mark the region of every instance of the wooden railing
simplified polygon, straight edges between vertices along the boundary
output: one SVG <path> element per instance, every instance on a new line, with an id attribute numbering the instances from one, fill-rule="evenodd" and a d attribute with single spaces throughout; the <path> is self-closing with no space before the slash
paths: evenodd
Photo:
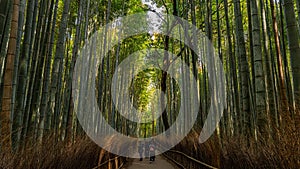
<path id="1" fill-rule="evenodd" d="M 196 167 L 198 168 L 202 168 L 217 169 L 217 168 L 205 163 L 190 156 L 182 152 L 175 150 L 170 150 L 166 152 L 163 155 L 170 160 L 175 163 L 178 167 L 184 169 L 193 168 L 195 168 L 190 166 L 191 164 L 192 163 L 193 163 L 198 166 Z M 190 165 L 188 166 L 184 166 L 182 158 L 181 159 L 180 161 L 176 159 L 174 155 L 180 156 L 183 157 L 191 163 L 187 163 Z M 169 154 L 173 154 L 173 156 L 171 155 Z"/>
<path id="2" fill-rule="evenodd" d="M 126 161 L 126 159 L 127 158 L 118 156 L 107 160 L 99 165 L 93 168 L 94 169 L 103 169 L 101 168 L 110 169 L 121 169 L 124 165 Z"/>

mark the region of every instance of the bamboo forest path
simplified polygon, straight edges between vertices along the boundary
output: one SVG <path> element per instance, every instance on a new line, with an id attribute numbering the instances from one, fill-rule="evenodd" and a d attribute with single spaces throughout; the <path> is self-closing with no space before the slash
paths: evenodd
<path id="1" fill-rule="evenodd" d="M 151 163 L 149 162 L 149 158 L 143 159 L 143 161 L 139 161 L 139 159 L 134 159 L 129 165 L 122 168 L 123 169 L 156 169 L 179 169 L 174 165 L 176 164 L 172 164 L 163 157 L 160 155 L 161 156 L 156 156 L 156 157 L 155 161 Z"/>

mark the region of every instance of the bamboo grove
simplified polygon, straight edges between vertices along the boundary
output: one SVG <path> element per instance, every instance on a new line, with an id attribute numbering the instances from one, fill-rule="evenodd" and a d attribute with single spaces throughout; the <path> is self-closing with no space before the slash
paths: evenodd
<path id="1" fill-rule="evenodd" d="M 16 152 L 21 151 L 24 147 L 43 142 L 50 135 L 54 135 L 53 142 L 57 143 L 63 141 L 74 142 L 76 137 L 84 133 L 76 117 L 72 93 L 72 82 L 74 67 L 80 50 L 95 31 L 118 17 L 145 11 L 155 11 L 140 0 L 21 0 L 0 0 L 0 52 L 1 112 L 0 116 L 1 126 L 1 150 L 7 149 Z M 215 135 L 222 142 L 222 138 L 235 136 L 249 138 L 253 138 L 254 142 L 265 141 L 276 142 L 279 134 L 275 128 L 293 125 L 293 128 L 299 129 L 299 112 L 296 107 L 300 104 L 300 49 L 299 45 L 300 7 L 300 1 L 288 0 L 156 0 L 152 2 L 170 14 L 186 19 L 202 31 L 214 45 L 215 51 L 222 61 L 226 77 L 227 104 L 223 117 Z M 177 85 L 167 73 L 153 69 L 141 72 L 134 79 L 130 88 L 133 106 L 149 113 L 144 118 L 152 118 L 150 100 L 158 99 L 155 92 L 158 88 L 167 95 L 160 100 L 162 103 L 166 102 L 166 108 L 159 119 L 149 123 L 138 124 L 131 122 L 120 115 L 114 106 L 110 90 L 113 74 L 119 63 L 132 53 L 144 49 L 155 47 L 171 51 L 188 64 L 197 80 L 200 106 L 197 121 L 194 128 L 199 129 L 203 126 L 210 104 L 210 87 L 208 74 L 204 65 L 199 65 L 192 50 L 168 36 L 143 34 L 126 39 L 115 46 L 108 52 L 99 68 L 96 92 L 99 108 L 103 113 L 110 125 L 118 131 L 127 135 L 148 137 L 159 133 L 169 128 L 175 122 L 178 112 L 181 94 L 189 97 L 189 93 L 180 93 Z M 124 82 L 134 74 L 124 74 Z M 290 118 L 293 123 L 285 123 L 284 118 Z M 188 107 L 184 111 L 190 111 Z"/>

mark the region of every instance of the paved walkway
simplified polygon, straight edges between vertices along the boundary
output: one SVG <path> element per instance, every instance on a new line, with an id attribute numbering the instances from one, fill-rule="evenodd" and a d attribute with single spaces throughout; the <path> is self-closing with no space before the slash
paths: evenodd
<path id="1" fill-rule="evenodd" d="M 134 159 L 131 165 L 127 167 L 122 168 L 125 169 L 177 169 L 177 168 L 162 157 L 157 155 L 155 161 L 150 164 L 149 159 L 143 159 L 143 161 L 139 161 L 139 159 Z"/>

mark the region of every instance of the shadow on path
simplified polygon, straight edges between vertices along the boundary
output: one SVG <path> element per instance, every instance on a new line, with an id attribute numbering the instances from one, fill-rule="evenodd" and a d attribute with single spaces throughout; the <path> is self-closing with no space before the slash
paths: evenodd
<path id="1" fill-rule="evenodd" d="M 131 164 L 122 168 L 124 169 L 156 169 L 179 169 L 169 162 L 164 158 L 161 156 L 156 156 L 156 158 L 154 162 L 150 163 L 149 158 L 145 159 L 144 157 L 143 161 L 139 161 L 139 159 L 135 159 L 130 163 Z"/>

